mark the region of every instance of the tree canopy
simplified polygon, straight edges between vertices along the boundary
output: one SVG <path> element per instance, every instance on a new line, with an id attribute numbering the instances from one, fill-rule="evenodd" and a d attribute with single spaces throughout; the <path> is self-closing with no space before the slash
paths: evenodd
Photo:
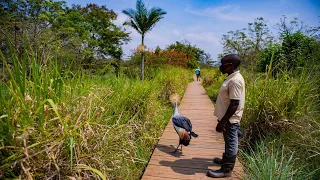
<path id="1" fill-rule="evenodd" d="M 109 56 L 117 56 L 122 44 L 126 43 L 130 40 L 129 33 L 125 32 L 122 28 L 115 25 L 114 22 L 117 18 L 117 14 L 105 6 L 100 6 L 96 4 L 87 4 L 84 8 L 79 5 L 67 6 L 65 1 L 41 0 L 7 0 L 0 3 L 1 24 L 0 41 L 2 52 L 8 51 L 7 38 L 10 38 L 14 43 L 16 49 L 22 48 L 23 34 L 26 34 L 34 49 L 43 50 L 50 48 L 57 48 L 64 51 L 69 55 L 80 57 L 85 60 L 100 59 Z M 7 36 L 5 31 L 8 31 Z"/>
<path id="2" fill-rule="evenodd" d="M 279 38 L 276 38 L 271 34 L 266 22 L 262 17 L 256 18 L 253 23 L 248 23 L 248 27 L 240 30 L 230 31 L 222 37 L 223 48 L 224 52 L 220 56 L 226 54 L 235 53 L 239 54 L 243 61 L 244 66 L 264 72 L 267 66 L 271 64 L 275 72 L 281 71 L 285 69 L 288 70 L 296 70 L 297 68 L 305 66 L 309 64 L 314 64 L 320 57 L 318 52 L 320 48 L 319 39 L 319 33 L 320 27 L 309 27 L 305 25 L 296 18 L 288 22 L 284 15 L 277 24 Z M 279 39 L 276 42 L 275 39 Z"/>

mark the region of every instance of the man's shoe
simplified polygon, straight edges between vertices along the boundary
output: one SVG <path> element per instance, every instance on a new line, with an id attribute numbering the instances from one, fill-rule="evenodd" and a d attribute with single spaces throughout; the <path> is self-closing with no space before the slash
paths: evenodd
<path id="1" fill-rule="evenodd" d="M 207 172 L 207 176 L 214 178 L 232 177 L 230 176 L 232 176 L 232 172 L 231 170 L 229 171 L 224 171 L 221 169 L 217 170 L 210 170 Z"/>
<path id="2" fill-rule="evenodd" d="M 223 153 L 223 157 L 222 159 L 217 157 L 216 157 L 213 159 L 214 163 L 221 165 L 223 164 L 223 159 L 224 157 L 225 159 L 225 153 Z"/>
<path id="3" fill-rule="evenodd" d="M 222 161 L 222 165 L 220 169 L 218 170 L 212 171 L 214 170 L 210 170 L 207 172 L 207 176 L 215 178 L 229 177 L 232 176 L 232 171 L 234 167 L 236 159 L 236 155 L 229 155 L 223 154 L 223 157 L 221 161 Z M 219 159 L 221 158 L 215 158 L 214 161 Z"/>
<path id="4" fill-rule="evenodd" d="M 214 161 L 214 163 L 221 165 L 222 165 L 223 161 L 221 158 L 215 157 L 213 161 Z"/>

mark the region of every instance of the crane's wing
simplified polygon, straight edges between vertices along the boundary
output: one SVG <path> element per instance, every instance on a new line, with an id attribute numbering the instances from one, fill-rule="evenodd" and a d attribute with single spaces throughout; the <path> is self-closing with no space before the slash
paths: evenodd
<path id="1" fill-rule="evenodd" d="M 192 126 L 191 121 L 187 118 L 183 116 L 179 115 L 175 116 L 172 119 L 173 124 L 178 127 L 183 128 L 189 132 L 193 131 L 192 130 Z"/>

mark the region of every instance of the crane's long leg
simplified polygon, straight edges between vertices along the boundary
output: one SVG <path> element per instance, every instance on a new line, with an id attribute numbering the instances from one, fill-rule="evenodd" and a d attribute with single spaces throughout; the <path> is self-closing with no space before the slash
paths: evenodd
<path id="1" fill-rule="evenodd" d="M 183 144 L 178 144 L 177 148 L 175 149 L 176 150 L 170 153 L 175 153 L 179 150 L 179 146 L 181 145 L 181 151 L 182 149 L 182 145 Z"/>

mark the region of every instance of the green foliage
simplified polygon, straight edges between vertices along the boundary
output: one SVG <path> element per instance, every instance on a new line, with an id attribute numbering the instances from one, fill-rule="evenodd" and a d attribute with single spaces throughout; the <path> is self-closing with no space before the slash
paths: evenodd
<path id="1" fill-rule="evenodd" d="M 95 4 L 88 4 L 86 7 L 81 9 L 82 16 L 85 18 L 85 23 L 84 21 L 86 31 L 90 32 L 89 36 L 90 38 L 88 42 L 87 46 L 95 50 L 95 55 L 100 55 L 103 57 L 108 56 L 106 55 L 116 56 L 117 50 L 123 43 L 129 41 L 128 33 L 124 32 L 112 22 L 116 20 L 117 16 L 112 10 L 108 10 L 106 6 L 99 6 Z"/>
<path id="2" fill-rule="evenodd" d="M 172 114 L 173 107 L 169 103 L 169 95 L 176 93 L 182 96 L 191 75 L 187 70 L 168 66 L 165 70 L 161 69 L 154 73 L 152 79 L 142 82 L 137 79 L 130 79 L 122 74 L 117 78 L 111 78 L 107 74 L 103 76 L 97 76 L 82 70 L 74 72 L 70 71 L 71 62 L 65 68 L 60 65 L 58 52 L 50 53 L 49 66 L 43 65 L 32 56 L 23 56 L 22 61 L 12 51 L 13 68 L 9 65 L 6 57 L 1 54 L 1 60 L 5 65 L 5 70 L 10 76 L 7 83 L 1 81 L 0 88 L 0 114 L 0 146 L 0 178 L 15 178 L 19 176 L 23 179 L 30 177 L 37 179 L 67 177 L 98 179 L 125 179 L 129 177 L 137 180 L 141 175 L 161 134 Z M 24 62 L 30 62 L 31 72 L 27 74 Z M 24 54 L 33 52 L 25 47 Z"/>
<path id="3" fill-rule="evenodd" d="M 248 138 L 260 138 L 259 136 L 263 137 L 267 134 L 272 133 L 280 133 L 290 129 L 292 125 L 297 124 L 298 120 L 304 117 L 311 117 L 315 115 L 317 106 L 319 99 L 317 92 L 313 91 L 316 86 L 316 79 L 310 79 L 309 72 L 306 70 L 300 74 L 300 78 L 296 78 L 291 73 L 282 73 L 276 80 L 271 76 L 271 72 L 252 77 L 249 73 L 245 73 L 244 77 L 246 80 L 246 85 L 247 93 L 245 113 L 243 119 L 245 119 L 242 124 L 246 127 L 256 127 L 251 130 L 251 135 L 248 134 Z"/>
<path id="4" fill-rule="evenodd" d="M 303 173 L 301 166 L 296 166 L 301 168 L 295 168 L 294 164 L 295 165 L 294 153 L 287 154 L 284 145 L 280 149 L 273 144 L 269 145 L 262 142 L 257 144 L 253 147 L 251 147 L 248 153 L 241 151 L 240 155 L 245 162 L 244 167 L 245 172 L 243 178 L 253 180 L 266 180 L 275 179 L 279 180 L 296 179 L 311 179 L 306 177 L 306 173 Z"/>
<path id="5" fill-rule="evenodd" d="M 258 74 L 254 72 L 245 70 L 240 70 L 246 82 L 246 99 L 244 113 L 241 123 L 241 128 L 245 133 L 241 142 L 243 150 L 248 150 L 248 144 L 254 144 L 262 140 L 271 141 L 276 138 L 277 144 L 285 144 L 288 150 L 296 153 L 297 162 L 294 166 L 298 169 L 298 166 L 303 166 L 303 170 L 306 174 L 311 173 L 313 178 L 316 179 L 319 177 L 319 166 L 317 162 L 319 162 L 319 139 L 320 137 L 318 131 L 320 127 L 319 118 L 319 91 L 315 90 L 319 88 L 319 72 L 306 68 L 302 69 L 299 73 L 299 77 L 295 74 L 287 72 L 282 72 L 281 75 L 273 74 L 272 69 L 269 67 L 267 72 L 262 74 Z M 202 69 L 203 74 L 205 75 L 203 83 L 210 98 L 215 100 L 219 91 L 220 86 L 225 76 L 222 75 L 213 70 L 209 71 Z M 271 135 L 275 138 L 265 139 Z"/>
<path id="6" fill-rule="evenodd" d="M 168 57 L 167 59 L 164 55 L 165 52 L 163 50 L 160 54 L 160 51 L 159 54 L 150 52 L 148 51 L 143 52 L 145 53 L 145 61 L 148 67 L 156 68 L 157 67 L 161 67 L 165 64 L 167 64 L 167 63 Z M 139 56 L 141 55 L 136 53 L 134 56 Z"/>
<path id="7" fill-rule="evenodd" d="M 271 68 L 275 69 L 276 66 L 277 68 L 280 63 L 281 65 L 282 53 L 281 46 L 278 44 L 272 44 L 274 45 L 269 45 L 269 46 L 262 50 L 258 57 L 258 71 L 263 72 L 269 71 L 268 70 L 271 60 L 273 60 L 272 66 Z"/>
<path id="8" fill-rule="evenodd" d="M 265 72 L 267 65 L 269 65 L 272 59 L 272 69 L 276 72 L 280 72 L 286 70 L 299 70 L 299 68 L 308 66 L 312 66 L 319 62 L 320 55 L 319 57 L 320 44 L 316 40 L 305 35 L 300 32 L 296 32 L 296 33 L 284 35 L 281 45 L 277 44 L 272 45 L 266 48 L 260 53 L 259 57 L 259 61 L 260 71 Z"/>
<path id="9" fill-rule="evenodd" d="M 189 60 L 188 63 L 188 68 L 192 68 L 193 69 L 198 67 L 198 61 L 197 63 L 196 59 L 192 58 L 194 59 Z"/>
<path id="10" fill-rule="evenodd" d="M 226 54 L 237 54 L 241 57 L 243 66 L 248 67 L 246 68 L 254 69 L 257 64 L 257 57 L 261 50 L 272 43 L 273 39 L 273 35 L 272 37 L 266 23 L 268 22 L 261 17 L 255 19 L 254 23 L 248 23 L 248 29 L 243 29 L 234 31 L 230 31 L 225 35 L 222 36 L 222 41 L 224 52 L 218 56 L 222 57 Z"/>
<path id="11" fill-rule="evenodd" d="M 194 68 L 199 65 L 197 64 L 200 63 L 206 63 L 212 59 L 209 58 L 211 58 L 210 54 L 203 52 L 205 51 L 201 49 L 196 47 L 196 46 L 191 45 L 191 43 L 186 40 L 180 42 L 178 41 L 177 41 L 173 44 L 169 45 L 166 49 L 166 50 L 171 51 L 180 52 L 185 54 L 187 60 L 191 61 L 188 66 L 189 67 Z"/>
<path id="12" fill-rule="evenodd" d="M 23 34 L 27 34 L 29 42 L 35 53 L 41 53 L 48 51 L 52 51 L 56 48 L 63 49 L 61 56 L 68 58 L 77 59 L 78 63 L 89 63 L 94 59 L 102 59 L 108 56 L 116 57 L 122 44 L 127 43 L 130 39 L 128 33 L 124 32 L 121 28 L 116 26 L 113 22 L 117 17 L 116 13 L 105 6 L 99 6 L 95 4 L 88 4 L 85 8 L 75 4 L 71 8 L 66 6 L 66 2 L 62 1 L 43 0 L 45 1 L 35 0 L 28 1 L 24 0 L 15 1 L 9 0 L 0 4 L 1 10 L 3 8 L 0 27 L 4 30 L 0 32 L 0 46 L 2 51 L 6 57 L 10 55 L 8 41 L 8 37 L 13 43 L 19 54 L 23 52 Z M 39 54 L 35 57 L 41 56 Z"/>
<path id="13" fill-rule="evenodd" d="M 299 24 L 296 18 L 288 24 L 285 17 L 277 25 L 280 37 L 275 43 L 273 38 L 268 32 L 267 26 L 262 18 L 258 18 L 255 23 L 249 23 L 249 31 L 243 30 L 231 31 L 223 37 L 224 53 L 237 53 L 242 57 L 244 68 L 241 72 L 246 82 L 246 99 L 244 112 L 241 123 L 241 127 L 245 133 L 241 142 L 247 173 L 244 179 L 319 179 L 320 175 L 320 169 L 319 165 L 320 157 L 319 141 L 320 137 L 319 132 L 320 125 L 319 120 L 319 105 L 320 99 L 319 92 L 320 78 L 319 69 L 320 47 L 319 43 L 316 39 L 320 27 L 310 27 Z M 218 79 L 210 78 L 205 78 L 203 82 L 211 99 L 215 99 L 224 76 L 208 71 L 214 77 L 218 76 Z M 277 144 L 284 144 L 287 148 L 268 147 L 259 141 L 270 142 Z M 295 163 L 285 154 L 295 152 Z"/>
<path id="14" fill-rule="evenodd" d="M 185 41 L 181 42 L 176 41 L 176 43 L 170 45 L 165 49 L 161 50 L 158 46 L 155 51 L 156 52 L 148 51 L 144 51 L 145 62 L 148 66 L 153 67 L 157 67 L 165 65 L 163 64 L 167 64 L 188 68 L 194 68 L 199 67 L 200 64 L 202 66 L 200 67 L 208 66 L 206 67 L 211 67 L 209 63 L 210 63 L 210 54 L 206 53 L 202 50 L 196 47 L 197 46 L 192 46 L 189 42 Z M 137 50 L 133 53 L 133 54 L 131 58 L 132 61 L 139 62 L 137 61 L 141 56 L 141 52 Z"/>
<path id="15" fill-rule="evenodd" d="M 211 69 L 202 69 L 201 72 L 201 76 L 203 80 L 203 85 L 206 89 L 208 95 L 213 102 L 215 102 L 217 98 L 220 88 L 221 85 L 224 80 L 225 76 L 220 72 L 219 68 L 213 68 Z"/>
<path id="16" fill-rule="evenodd" d="M 131 79 L 140 79 L 140 70 L 139 66 L 126 66 L 128 67 L 123 67 L 122 70 L 122 74 L 127 77 Z"/>
<path id="17" fill-rule="evenodd" d="M 319 119 L 319 115 L 312 117 L 301 117 L 297 122 L 295 128 L 291 131 L 281 133 L 277 138 L 271 139 L 277 144 L 285 144 L 288 151 L 295 152 L 296 162 L 296 166 L 298 167 L 300 166 L 302 171 L 303 171 L 310 176 L 310 179 L 320 179 L 320 167 L 318 162 L 320 161 L 320 147 L 319 149 L 320 136 L 319 132 L 320 126 Z"/>
<path id="18" fill-rule="evenodd" d="M 155 54 L 160 54 L 161 53 L 161 49 L 158 45 L 155 50 Z"/>

